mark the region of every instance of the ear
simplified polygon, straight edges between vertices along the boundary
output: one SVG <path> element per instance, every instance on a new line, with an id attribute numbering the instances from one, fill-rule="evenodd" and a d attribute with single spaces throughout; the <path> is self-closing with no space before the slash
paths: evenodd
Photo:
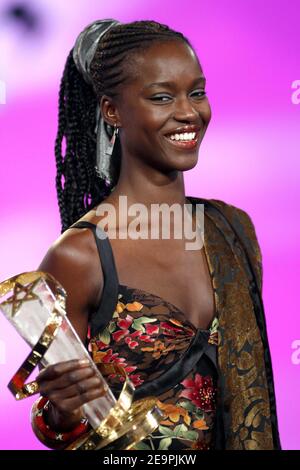
<path id="1" fill-rule="evenodd" d="M 119 114 L 117 108 L 115 104 L 111 98 L 105 95 L 101 96 L 100 107 L 101 114 L 105 122 L 113 127 L 116 123 L 118 127 L 121 127 L 121 123 Z"/>

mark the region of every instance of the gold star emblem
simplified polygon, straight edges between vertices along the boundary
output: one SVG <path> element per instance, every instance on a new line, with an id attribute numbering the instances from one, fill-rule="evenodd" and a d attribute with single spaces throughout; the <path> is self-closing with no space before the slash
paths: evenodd
<path id="1" fill-rule="evenodd" d="M 37 283 L 39 282 L 40 278 L 39 278 L 25 286 L 18 282 L 14 283 L 13 294 L 8 300 L 4 301 L 1 305 L 3 307 L 7 306 L 11 308 L 11 312 L 10 314 L 12 318 L 16 315 L 23 303 L 24 302 L 34 300 L 39 300 L 39 297 L 33 291 Z"/>

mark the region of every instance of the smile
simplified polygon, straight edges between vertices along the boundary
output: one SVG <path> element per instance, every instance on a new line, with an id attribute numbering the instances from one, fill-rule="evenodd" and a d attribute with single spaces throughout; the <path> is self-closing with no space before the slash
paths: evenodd
<path id="1" fill-rule="evenodd" d="M 197 145 L 198 141 L 199 133 L 193 132 L 189 132 L 191 133 L 181 133 L 175 134 L 168 136 L 164 136 L 167 141 L 174 147 L 180 148 L 183 149 L 193 149 L 198 146 Z"/>

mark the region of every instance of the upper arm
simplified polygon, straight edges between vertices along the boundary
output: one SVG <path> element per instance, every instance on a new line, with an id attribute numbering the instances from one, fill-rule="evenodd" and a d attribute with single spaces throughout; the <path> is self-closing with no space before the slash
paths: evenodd
<path id="1" fill-rule="evenodd" d="M 258 240 L 254 224 L 251 218 L 248 213 L 241 209 L 237 208 L 237 216 L 238 222 L 236 228 L 237 231 L 243 240 L 250 258 L 257 277 L 259 290 L 262 292 L 262 275 L 263 271 L 262 266 L 262 254 L 260 246 Z"/>
<path id="2" fill-rule="evenodd" d="M 90 313 L 94 311 L 101 298 L 103 283 L 103 275 L 99 257 L 95 243 L 93 239 L 93 235 L 89 229 L 70 229 L 61 236 L 49 249 L 42 261 L 38 269 L 51 274 L 63 286 L 67 293 L 66 304 L 67 315 L 82 341 L 85 342 L 88 329 L 88 320 Z"/>
<path id="3" fill-rule="evenodd" d="M 251 218 L 247 212 L 239 208 L 219 200 L 210 200 L 214 203 L 219 206 L 222 211 L 234 228 L 237 234 L 243 242 L 252 263 L 258 282 L 259 291 L 262 292 L 262 275 L 263 271 L 262 266 L 262 252 L 258 240 L 254 224 Z"/>

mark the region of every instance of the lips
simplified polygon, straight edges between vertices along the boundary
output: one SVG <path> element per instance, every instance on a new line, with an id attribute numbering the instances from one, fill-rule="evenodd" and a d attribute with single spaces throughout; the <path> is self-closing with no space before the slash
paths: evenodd
<path id="1" fill-rule="evenodd" d="M 198 136 L 197 133 L 195 139 L 187 141 L 173 140 L 172 141 L 169 137 L 165 136 L 164 137 L 172 146 L 177 148 L 178 149 L 193 150 L 197 147 L 198 141 Z"/>
<path id="2" fill-rule="evenodd" d="M 167 137 L 164 138 L 174 147 L 176 147 L 179 149 L 187 149 L 185 150 L 191 149 L 195 149 L 197 146 L 198 141 L 197 138 L 197 136 L 195 140 L 184 141 L 176 140 L 172 140 Z"/>
<path id="3" fill-rule="evenodd" d="M 195 125 L 188 125 L 179 127 L 176 128 L 171 130 L 164 134 L 164 136 L 168 137 L 173 134 L 180 133 L 178 134 L 183 133 L 196 132 L 197 135 L 201 129 L 201 126 Z"/>
<path id="4" fill-rule="evenodd" d="M 165 139 L 173 146 L 171 147 L 176 148 L 182 150 L 195 150 L 197 146 L 199 138 L 201 127 L 196 125 L 188 125 L 186 126 L 182 126 L 177 128 L 170 131 L 164 135 Z M 179 140 L 172 140 L 169 136 L 176 134 L 189 133 L 191 132 L 195 132 L 196 134 L 194 139 L 185 141 Z"/>

